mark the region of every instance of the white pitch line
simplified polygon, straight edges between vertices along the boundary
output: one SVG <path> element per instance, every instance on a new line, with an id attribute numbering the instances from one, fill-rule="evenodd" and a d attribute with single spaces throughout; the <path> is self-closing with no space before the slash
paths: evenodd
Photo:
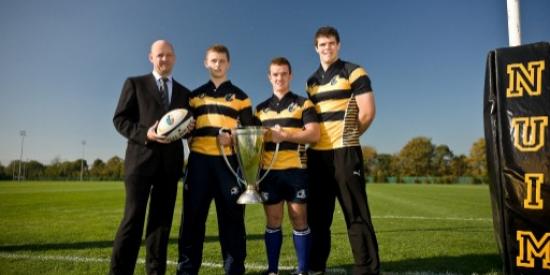
<path id="1" fill-rule="evenodd" d="M 403 219 L 424 220 L 440 220 L 461 221 L 492 221 L 492 219 L 490 218 L 467 218 L 455 217 L 433 217 L 413 216 L 398 216 L 388 215 L 386 216 L 372 216 L 373 219 Z"/>
<path id="2" fill-rule="evenodd" d="M 93 263 L 97 263 L 97 262 L 101 263 L 105 262 L 106 263 L 110 262 L 110 259 L 100 258 L 83 257 L 75 256 L 59 256 L 37 255 L 30 255 L 20 254 L 4 253 L 0 252 L 0 258 L 11 259 L 16 259 L 48 261 L 57 261 L 76 262 Z"/>
<path id="3" fill-rule="evenodd" d="M 52 261 L 74 262 L 89 263 L 109 263 L 111 259 L 103 258 L 84 257 L 76 256 L 59 256 L 39 255 L 17 254 L 0 252 L 0 258 L 8 259 L 25 260 Z M 245 268 L 248 270 L 254 270 L 259 271 L 266 270 L 267 266 L 260 264 L 252 263 L 250 264 L 245 264 Z M 346 274 L 346 270 L 339 268 L 327 268 L 327 274 Z M 203 262 L 202 265 L 203 267 L 214 268 L 223 268 L 223 264 L 208 262 Z M 280 266 L 279 269 L 282 270 L 292 270 L 296 267 L 287 266 Z M 169 265 L 177 265 L 177 262 L 172 261 L 168 260 L 167 263 Z M 140 264 L 144 264 L 145 260 L 140 258 L 136 262 Z"/>

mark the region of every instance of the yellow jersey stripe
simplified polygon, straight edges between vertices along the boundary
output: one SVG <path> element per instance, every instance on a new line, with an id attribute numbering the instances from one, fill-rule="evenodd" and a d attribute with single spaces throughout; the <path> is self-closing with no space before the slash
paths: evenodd
<path id="1" fill-rule="evenodd" d="M 202 137 L 193 137 L 190 147 L 191 151 L 207 155 L 218 156 L 222 155 L 217 144 L 217 137 L 204 136 Z M 224 147 L 225 155 L 231 155 L 234 153 L 230 147 Z"/>
<path id="2" fill-rule="evenodd" d="M 237 127 L 237 120 L 233 118 L 222 115 L 216 114 L 205 114 L 207 115 L 202 115 L 197 117 L 196 120 L 196 125 L 195 129 L 200 129 L 204 127 L 208 127 L 231 128 Z"/>
<path id="3" fill-rule="evenodd" d="M 354 83 L 358 78 L 362 76 L 366 76 L 367 74 L 365 70 L 363 68 L 359 67 L 352 71 L 349 77 L 349 81 L 350 83 Z"/>

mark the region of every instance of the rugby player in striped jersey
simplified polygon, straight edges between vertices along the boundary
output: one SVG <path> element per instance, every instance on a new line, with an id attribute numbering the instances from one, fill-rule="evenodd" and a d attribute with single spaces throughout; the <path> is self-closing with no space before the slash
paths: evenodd
<path id="1" fill-rule="evenodd" d="M 308 264 L 310 243 L 310 232 L 307 222 L 307 210 L 306 205 L 308 190 L 309 179 L 306 168 L 305 151 L 305 144 L 317 142 L 319 138 L 319 125 L 317 115 L 311 101 L 290 91 L 290 84 L 292 77 L 291 65 L 285 57 L 277 57 L 272 60 L 269 66 L 268 77 L 273 89 L 273 95 L 256 107 L 256 117 L 263 126 L 271 129 L 267 135 L 262 160 L 263 168 L 269 167 L 275 157 L 271 170 L 260 184 L 260 192 L 263 200 L 266 217 L 266 228 L 264 237 L 268 261 L 268 269 L 266 273 L 272 275 L 278 273 L 278 263 L 283 236 L 282 222 L 284 214 L 284 202 L 286 201 L 289 217 L 293 228 L 292 235 L 298 263 L 297 270 L 292 274 L 307 274 L 309 268 Z M 275 154 L 275 143 L 279 143 L 279 151 Z"/>
<path id="2" fill-rule="evenodd" d="M 314 45 L 320 60 L 320 66 L 307 81 L 307 91 L 309 98 L 314 104 L 320 119 L 321 139 L 309 148 L 307 154 L 308 168 L 312 177 L 308 202 L 308 221 L 312 235 L 312 244 L 310 262 L 311 274 L 324 274 L 331 246 L 331 228 L 336 198 L 339 202 L 345 218 L 350 243 L 355 262 L 352 274 L 378 274 L 380 267 L 377 241 L 367 201 L 362 152 L 359 137 L 368 129 L 375 117 L 375 102 L 370 80 L 366 72 L 361 66 L 339 59 L 340 39 L 337 29 L 330 27 L 320 27 L 314 36 Z"/>

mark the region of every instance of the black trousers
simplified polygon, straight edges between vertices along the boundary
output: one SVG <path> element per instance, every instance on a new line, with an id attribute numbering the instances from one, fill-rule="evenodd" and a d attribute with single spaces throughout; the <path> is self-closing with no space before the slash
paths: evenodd
<path id="1" fill-rule="evenodd" d="M 218 223 L 219 237 L 224 265 L 225 274 L 244 274 L 244 263 L 246 255 L 246 235 L 244 217 L 245 206 L 235 203 L 244 189 L 239 186 L 235 177 L 229 170 L 221 156 L 210 156 L 191 152 L 188 163 L 188 174 L 184 183 L 182 220 L 180 229 L 178 246 L 179 250 L 178 269 L 178 274 L 198 274 L 202 262 L 203 244 L 205 240 L 205 227 L 211 201 L 215 201 Z M 230 160 L 235 170 L 237 168 L 236 159 L 232 156 Z"/>
<path id="2" fill-rule="evenodd" d="M 177 192 L 178 177 L 168 178 L 160 173 L 155 176 L 127 175 L 125 181 L 125 194 L 126 194 L 124 215 L 115 237 L 112 254 L 110 270 L 111 275 L 133 274 L 142 238 L 145 218 L 148 204 L 149 208 L 145 238 L 146 248 L 146 268 L 147 274 L 165 274 L 167 257 L 167 249 L 172 222 L 173 214 Z"/>
<path id="3" fill-rule="evenodd" d="M 380 266 L 377 241 L 371 219 L 366 193 L 366 186 L 364 177 L 362 151 L 360 147 L 351 147 L 325 151 L 308 150 L 307 157 L 311 180 L 309 185 L 308 210 L 308 222 L 312 236 L 312 244 L 310 258 L 310 269 L 314 271 L 324 271 L 331 247 L 331 227 L 335 205 L 335 199 L 337 198 L 342 208 L 347 227 L 348 235 L 355 263 L 353 271 L 354 274 L 378 274 Z"/>

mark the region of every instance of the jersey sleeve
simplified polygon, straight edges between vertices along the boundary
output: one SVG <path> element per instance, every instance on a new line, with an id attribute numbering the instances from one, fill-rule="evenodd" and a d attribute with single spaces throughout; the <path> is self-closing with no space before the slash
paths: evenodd
<path id="1" fill-rule="evenodd" d="M 239 112 L 238 119 L 241 126 L 257 126 L 258 124 L 254 114 L 253 114 L 251 101 L 250 98 L 246 98 L 243 102 L 243 104 Z"/>
<path id="2" fill-rule="evenodd" d="M 318 123 L 319 119 L 317 113 L 313 104 L 308 98 L 304 103 L 304 109 L 302 114 L 302 118 L 304 125 L 308 123 Z"/>
<path id="3" fill-rule="evenodd" d="M 351 72 L 349 76 L 349 80 L 351 84 L 352 90 L 352 94 L 357 95 L 364 94 L 362 93 L 372 92 L 371 81 L 366 71 L 361 67 L 355 67 Z"/>

